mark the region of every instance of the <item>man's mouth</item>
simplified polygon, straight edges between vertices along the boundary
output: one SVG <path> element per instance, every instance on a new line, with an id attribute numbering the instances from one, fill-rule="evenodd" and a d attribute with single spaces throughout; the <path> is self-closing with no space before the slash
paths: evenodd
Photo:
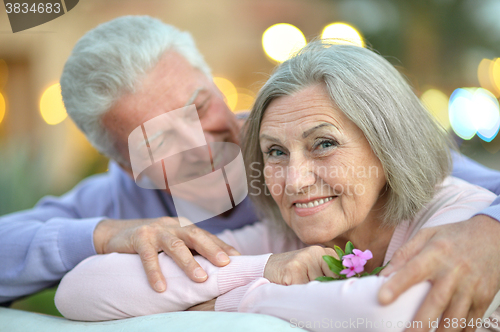
<path id="1" fill-rule="evenodd" d="M 316 199 L 308 202 L 300 203 L 294 203 L 293 205 L 298 208 L 311 208 L 319 206 L 324 204 L 337 197 L 338 196 L 336 196 L 325 197 L 327 198 Z"/>

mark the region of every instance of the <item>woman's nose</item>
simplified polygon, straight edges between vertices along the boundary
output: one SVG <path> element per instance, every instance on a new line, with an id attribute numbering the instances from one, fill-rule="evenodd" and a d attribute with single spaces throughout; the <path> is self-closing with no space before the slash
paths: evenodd
<path id="1" fill-rule="evenodd" d="M 287 193 L 292 194 L 298 193 L 302 191 L 309 186 L 314 185 L 316 181 L 316 177 L 314 173 L 314 167 L 313 162 L 306 159 L 291 159 L 291 161 L 287 167 L 286 176 L 286 187 Z"/>

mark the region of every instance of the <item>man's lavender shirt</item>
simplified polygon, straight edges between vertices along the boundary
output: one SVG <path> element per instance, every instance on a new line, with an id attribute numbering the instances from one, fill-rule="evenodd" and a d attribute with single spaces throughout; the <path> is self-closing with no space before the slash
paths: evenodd
<path id="1" fill-rule="evenodd" d="M 172 198 L 164 192 L 139 188 L 130 177 L 111 161 L 108 173 L 93 176 L 83 181 L 71 191 L 60 198 L 48 197 L 41 200 L 33 209 L 0 217 L 0 303 L 12 300 L 35 292 L 56 284 L 63 276 L 85 258 L 96 254 L 93 244 L 93 231 L 98 222 L 104 219 L 131 219 L 154 218 L 165 216 L 176 216 Z M 489 169 L 467 158 L 454 154 L 454 164 L 453 175 L 488 189 L 500 196 L 500 173 Z M 226 229 L 236 229 L 258 220 L 248 197 L 237 206 L 227 218 L 216 217 L 196 224 L 213 233 L 218 233 Z M 500 221 L 500 197 L 491 206 L 481 212 Z"/>

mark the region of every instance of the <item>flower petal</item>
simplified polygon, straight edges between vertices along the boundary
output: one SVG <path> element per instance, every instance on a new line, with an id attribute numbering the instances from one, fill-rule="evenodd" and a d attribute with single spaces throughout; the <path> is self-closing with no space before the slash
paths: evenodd
<path id="1" fill-rule="evenodd" d="M 364 271 L 364 266 L 356 266 L 355 265 L 354 270 L 356 273 L 360 273 Z"/>
<path id="2" fill-rule="evenodd" d="M 343 263 L 342 261 L 343 266 L 347 267 L 351 267 L 355 265 L 354 264 L 351 258 L 346 258 L 348 259 L 343 259 Z M 354 256 L 353 258 L 355 258 Z"/>
<path id="3" fill-rule="evenodd" d="M 356 256 L 350 259 L 353 265 L 356 266 L 363 265 L 367 262 L 365 261 L 363 264 L 363 260 Z"/>
<path id="4" fill-rule="evenodd" d="M 352 272 L 351 269 L 345 269 L 341 271 L 340 272 L 340 273 L 346 275 Z"/>
<path id="5" fill-rule="evenodd" d="M 361 256 L 359 255 L 363 253 L 361 250 L 357 249 L 353 249 L 353 254 L 357 256 Z"/>
<path id="6" fill-rule="evenodd" d="M 373 258 L 373 255 L 371 251 L 367 249 L 368 250 L 366 250 L 362 253 L 358 256 L 363 259 L 368 260 Z"/>

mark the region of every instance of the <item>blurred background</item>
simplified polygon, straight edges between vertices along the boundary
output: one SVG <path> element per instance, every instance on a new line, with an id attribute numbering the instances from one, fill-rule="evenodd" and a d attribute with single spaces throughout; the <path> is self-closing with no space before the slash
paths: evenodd
<path id="1" fill-rule="evenodd" d="M 216 83 L 224 93 L 229 107 L 236 112 L 249 109 L 257 92 L 276 64 L 283 60 L 295 49 L 311 39 L 322 35 L 345 39 L 363 46 L 360 38 L 394 64 L 408 79 L 429 110 L 451 134 L 457 136 L 463 153 L 489 167 L 500 169 L 500 139 L 497 135 L 500 124 L 498 101 L 500 90 L 500 2 L 496 0 L 277 0 L 81 0 L 75 8 L 63 16 L 35 28 L 13 34 L 4 8 L 0 4 L 0 215 L 32 207 L 43 195 L 61 195 L 82 179 L 93 174 L 106 171 L 108 161 L 93 149 L 66 115 L 61 99 L 58 81 L 65 62 L 78 38 L 97 25 L 123 15 L 151 15 L 191 33 L 205 59 L 212 68 Z M 56 314 L 55 307 L 41 309 L 21 300 L 14 307 Z M 51 298 L 51 292 L 37 296 Z"/>

